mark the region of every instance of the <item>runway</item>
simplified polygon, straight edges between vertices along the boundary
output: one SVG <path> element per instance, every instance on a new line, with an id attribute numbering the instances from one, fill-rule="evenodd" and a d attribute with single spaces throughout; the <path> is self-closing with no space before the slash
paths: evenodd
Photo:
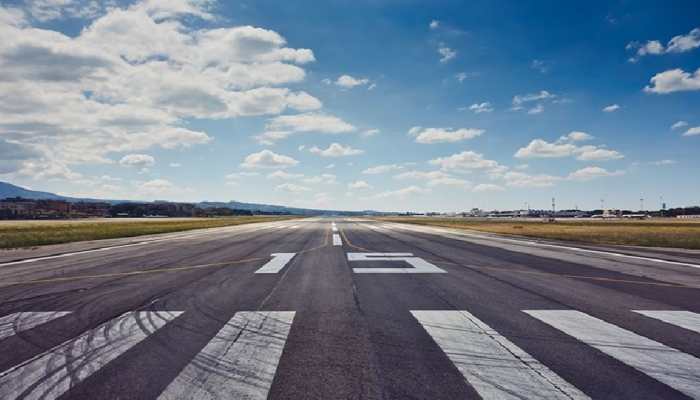
<path id="1" fill-rule="evenodd" d="M 700 399 L 700 252 L 678 250 L 627 248 L 538 241 L 358 219 L 310 218 L 102 242 L 52 246 L 34 251 L 5 251 L 0 257 L 0 399 L 690 399 Z"/>

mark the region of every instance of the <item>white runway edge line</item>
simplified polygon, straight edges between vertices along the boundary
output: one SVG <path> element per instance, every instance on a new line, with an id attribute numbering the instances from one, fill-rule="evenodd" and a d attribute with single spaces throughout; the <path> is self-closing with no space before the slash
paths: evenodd
<path id="1" fill-rule="evenodd" d="M 342 242 L 341 238 L 339 234 L 333 234 L 333 246 L 342 246 Z"/>
<path id="2" fill-rule="evenodd" d="M 297 253 L 271 253 L 272 259 L 269 261 L 255 272 L 257 274 L 275 274 L 282 270 Z"/>
<path id="3" fill-rule="evenodd" d="M 409 268 L 353 268 L 354 273 L 446 273 L 448 272 L 418 257 L 414 257 L 412 253 L 351 253 L 347 253 L 348 261 L 352 262 L 359 261 L 386 261 L 399 262 L 403 261 L 412 266 Z"/>
<path id="4" fill-rule="evenodd" d="M 459 236 L 473 237 L 479 239 L 494 240 L 524 245 L 547 248 L 554 248 L 586 253 L 593 254 L 609 255 L 615 257 L 633 259 L 652 262 L 683 266 L 694 268 L 700 268 L 700 264 L 694 264 L 655 258 L 651 257 L 637 256 L 609 251 L 595 250 L 572 246 L 568 246 L 544 243 L 537 242 L 528 240 L 514 239 L 492 236 L 474 234 L 470 233 L 458 232 L 442 229 L 432 228 L 433 231 L 451 234 Z M 397 226 L 399 229 L 414 230 L 421 230 L 414 227 Z M 389 225 L 389 230 L 396 225 Z M 429 233 L 427 229 L 422 231 Z"/>
<path id="5" fill-rule="evenodd" d="M 652 318 L 698 333 L 700 333 L 700 314 L 695 313 L 688 311 L 656 311 L 634 310 L 632 311 L 646 316 Z"/>
<path id="6" fill-rule="evenodd" d="M 466 311 L 410 311 L 467 380 L 484 400 L 554 399 L 583 400 L 589 397 L 567 382 L 513 343 L 484 323 Z"/>
<path id="7" fill-rule="evenodd" d="M 53 311 L 51 312 L 20 312 L 0 317 L 0 340 L 16 334 L 33 328 L 53 320 L 64 316 L 70 314 L 70 312 L 65 312 Z"/>
<path id="8" fill-rule="evenodd" d="M 626 330 L 576 310 L 523 310 L 528 314 L 594 348 L 681 392 L 694 399 L 700 399 L 700 358 L 686 354 L 645 337 Z"/>
<path id="9" fill-rule="evenodd" d="M 0 374 L 0 399 L 36 399 L 49 400 L 57 398 L 82 381 L 181 314 L 181 312 L 159 312 L 146 311 L 126 313 L 54 348 Z"/>
<path id="10" fill-rule="evenodd" d="M 194 399 L 199 400 L 212 399 L 266 399 L 287 339 L 295 313 L 291 312 L 238 312 L 182 371 L 157 399 L 164 400 Z"/>

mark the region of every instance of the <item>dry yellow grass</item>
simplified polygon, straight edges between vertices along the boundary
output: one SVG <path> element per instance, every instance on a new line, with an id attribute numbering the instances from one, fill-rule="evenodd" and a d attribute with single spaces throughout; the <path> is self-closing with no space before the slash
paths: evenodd
<path id="1" fill-rule="evenodd" d="M 638 221 L 603 220 L 567 220 L 554 222 L 511 220 L 495 220 L 460 218 L 391 217 L 380 219 L 388 221 L 462 229 L 512 235 L 598 244 L 606 244 L 700 249 L 700 223 L 670 219 L 665 219 Z"/>
<path id="2" fill-rule="evenodd" d="M 208 218 L 138 219 L 97 219 L 75 220 L 37 221 L 0 221 L 0 248 L 13 248 L 91 240 L 138 236 L 143 235 L 183 231 L 195 229 L 220 227 L 259 222 L 284 220 L 294 218 L 287 216 L 242 216 L 238 217 Z"/>

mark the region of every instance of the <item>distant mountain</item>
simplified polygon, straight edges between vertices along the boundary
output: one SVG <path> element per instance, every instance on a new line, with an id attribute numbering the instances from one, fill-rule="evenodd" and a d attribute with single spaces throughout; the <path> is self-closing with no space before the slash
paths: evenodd
<path id="1" fill-rule="evenodd" d="M 247 210 L 255 212 L 276 213 L 298 215 L 355 215 L 382 214 L 374 211 L 362 211 L 356 212 L 352 211 L 330 210 L 311 209 L 290 207 L 277 205 L 237 202 L 238 201 L 219 202 L 203 201 L 205 202 L 195 203 L 199 208 L 228 208 L 238 210 Z M 0 199 L 15 197 L 21 197 L 27 199 L 43 200 L 47 199 L 56 200 L 62 200 L 71 202 L 88 201 L 107 202 L 113 204 L 130 202 L 129 203 L 136 202 L 132 200 L 121 200 L 99 199 L 79 198 L 63 196 L 48 192 L 36 191 L 27 189 L 5 182 L 0 181 Z"/>
<path id="2" fill-rule="evenodd" d="M 5 182 L 0 182 L 0 199 L 12 197 L 20 197 L 28 199 L 37 199 L 66 200 L 70 198 L 47 192 L 37 191 L 27 189 Z"/>

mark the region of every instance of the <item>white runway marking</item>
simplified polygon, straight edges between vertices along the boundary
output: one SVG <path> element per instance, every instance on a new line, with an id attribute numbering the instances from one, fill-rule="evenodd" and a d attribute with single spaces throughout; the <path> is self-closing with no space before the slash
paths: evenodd
<path id="1" fill-rule="evenodd" d="M 31 329 L 35 327 L 64 316 L 70 314 L 70 312 L 57 312 L 21 312 L 8 315 L 0 318 L 0 340 L 8 337 L 20 332 Z"/>
<path id="2" fill-rule="evenodd" d="M 410 311 L 468 381 L 484 400 L 529 399 L 590 399 L 586 395 L 560 377 L 509 340 L 466 311 Z"/>
<path id="3" fill-rule="evenodd" d="M 257 274 L 276 274 L 286 266 L 289 261 L 294 257 L 296 253 L 271 253 L 272 259 L 269 261 L 255 272 Z"/>
<path id="4" fill-rule="evenodd" d="M 678 326 L 685 329 L 700 333 L 700 314 L 687 311 L 653 311 L 635 310 L 634 312 L 642 314 L 648 317 L 660 320 L 670 324 Z"/>
<path id="5" fill-rule="evenodd" d="M 446 271 L 418 257 L 414 257 L 411 253 L 347 253 L 348 261 L 389 261 L 398 262 L 403 261 L 411 265 L 411 268 L 353 268 L 354 273 L 446 273 Z"/>
<path id="6" fill-rule="evenodd" d="M 572 310 L 523 310 L 528 314 L 626 364 L 651 377 L 695 399 L 700 399 L 700 359 L 639 335 L 578 311 Z"/>
<path id="7" fill-rule="evenodd" d="M 342 242 L 341 238 L 339 234 L 333 234 L 333 246 L 342 246 Z"/>
<path id="8" fill-rule="evenodd" d="M 54 348 L 0 374 L 0 399 L 55 399 L 90 376 L 111 361 L 128 350 L 173 319 L 179 316 L 182 312 L 129 312 Z"/>
<path id="9" fill-rule="evenodd" d="M 338 232 L 338 230 L 337 226 L 335 222 L 332 222 L 332 231 L 334 232 Z"/>
<path id="10" fill-rule="evenodd" d="M 502 237 L 482 235 L 470 233 L 452 231 L 443 229 L 435 228 L 426 229 L 425 227 L 418 228 L 413 226 L 409 227 L 393 225 L 389 225 L 389 229 L 396 228 L 400 229 L 430 233 L 430 231 L 437 232 L 446 233 L 459 236 L 470 237 L 481 239 L 485 239 L 493 242 L 498 241 L 509 243 L 538 247 L 571 250 L 577 252 L 606 255 L 622 258 L 626 258 L 652 262 L 683 266 L 695 268 L 700 268 L 700 264 L 688 263 L 642 256 L 637 256 L 609 251 L 595 250 L 572 246 L 567 246 L 554 244 L 542 243 L 529 240 L 511 239 Z"/>
<path id="11" fill-rule="evenodd" d="M 238 312 L 168 386 L 164 392 L 159 396 L 159 400 L 194 399 L 198 400 L 231 399 L 266 399 L 285 345 L 295 313 L 291 312 Z"/>

